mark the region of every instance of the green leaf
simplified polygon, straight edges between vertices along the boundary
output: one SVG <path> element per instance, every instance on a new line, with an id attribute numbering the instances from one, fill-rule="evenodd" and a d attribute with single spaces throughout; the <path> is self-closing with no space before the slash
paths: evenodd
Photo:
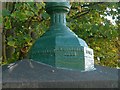
<path id="1" fill-rule="evenodd" d="M 10 46 L 14 46 L 15 44 L 15 42 L 13 41 L 8 41 L 7 45 L 8 44 Z"/>
<path id="2" fill-rule="evenodd" d="M 25 11 L 25 14 L 28 16 L 32 16 L 30 17 L 34 16 L 34 13 L 30 11 Z"/>
<path id="3" fill-rule="evenodd" d="M 2 11 L 2 15 L 5 16 L 9 16 L 10 15 L 10 11 L 6 9 L 3 9 Z"/>
<path id="4" fill-rule="evenodd" d="M 33 1 L 35 0 L 31 0 L 31 2 L 27 2 L 27 4 L 29 4 L 32 8 L 34 6 L 34 2 Z"/>
<path id="5" fill-rule="evenodd" d="M 28 42 L 32 39 L 28 36 L 25 36 L 24 38 L 26 42 Z"/>
<path id="6" fill-rule="evenodd" d="M 24 12 L 20 11 L 15 11 L 17 12 L 14 12 L 11 16 L 18 19 L 18 20 L 23 21 L 27 20 L 28 18 Z"/>
<path id="7" fill-rule="evenodd" d="M 4 18 L 0 17 L 0 24 L 2 24 L 3 19 Z"/>
<path id="8" fill-rule="evenodd" d="M 45 11 L 44 13 L 43 11 L 42 16 L 44 19 L 48 19 L 49 17 L 49 16 Z"/>
<path id="9" fill-rule="evenodd" d="M 8 18 L 5 23 L 5 29 L 11 29 L 12 28 L 10 19 Z"/>
<path id="10" fill-rule="evenodd" d="M 36 4 L 37 8 L 40 9 L 43 7 L 44 9 L 45 7 L 45 3 L 41 2 L 37 3 Z"/>

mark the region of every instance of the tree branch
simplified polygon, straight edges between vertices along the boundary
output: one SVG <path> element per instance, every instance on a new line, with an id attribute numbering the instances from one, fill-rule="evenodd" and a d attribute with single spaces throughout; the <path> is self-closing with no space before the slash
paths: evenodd
<path id="1" fill-rule="evenodd" d="M 105 2 L 94 2 L 96 3 L 92 3 L 88 5 L 85 4 L 80 7 L 86 7 L 87 6 L 88 7 L 100 4 L 103 4 Z"/>
<path id="2" fill-rule="evenodd" d="M 75 15 L 70 17 L 71 18 L 75 19 L 85 15 L 87 14 L 92 10 L 94 9 L 88 9 L 90 10 L 85 10 L 81 12 L 76 13 Z M 92 6 L 92 7 L 99 4 L 103 4 L 105 2 L 99 2 L 95 3 L 92 3 L 88 5 L 86 4 L 82 5 L 81 8 L 88 7 Z M 76 7 L 71 7 L 71 9 L 77 9 L 78 11 L 78 8 Z"/>
<path id="3" fill-rule="evenodd" d="M 75 19 L 85 15 L 89 13 L 91 11 L 89 10 L 81 14 L 74 17 L 73 19 Z M 72 17 L 71 16 L 71 18 L 72 18 Z"/>

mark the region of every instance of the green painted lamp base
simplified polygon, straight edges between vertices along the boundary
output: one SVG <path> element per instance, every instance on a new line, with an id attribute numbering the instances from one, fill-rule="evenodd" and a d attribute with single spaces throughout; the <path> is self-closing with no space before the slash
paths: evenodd
<path id="1" fill-rule="evenodd" d="M 94 63 L 93 50 L 89 48 L 88 47 L 84 40 L 81 39 L 77 37 L 74 33 L 69 30 L 68 31 L 70 34 L 65 33 L 61 32 L 58 29 L 57 33 L 51 34 L 51 35 L 49 34 L 53 31 L 49 30 L 51 31 L 46 32 L 46 34 L 39 38 L 34 44 L 31 49 L 29 53 L 29 58 L 39 62 L 43 63 L 59 68 L 69 69 L 74 70 L 79 70 L 84 71 L 93 70 L 94 68 Z M 62 31 L 64 31 L 65 29 Z"/>
<path id="2" fill-rule="evenodd" d="M 93 50 L 89 48 L 88 47 L 85 41 L 80 38 L 66 26 L 66 14 L 69 10 L 70 6 L 68 2 L 47 2 L 46 5 L 46 11 L 50 14 L 51 20 L 51 25 L 48 31 L 41 37 L 36 41 L 32 47 L 29 52 L 29 58 L 39 62 L 47 64 L 58 68 L 62 68 L 76 70 L 86 71 L 90 70 L 94 70 L 94 65 Z"/>

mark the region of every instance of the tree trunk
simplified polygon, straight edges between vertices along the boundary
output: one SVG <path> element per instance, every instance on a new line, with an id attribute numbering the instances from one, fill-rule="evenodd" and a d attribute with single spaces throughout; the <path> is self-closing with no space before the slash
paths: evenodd
<path id="1" fill-rule="evenodd" d="M 7 46 L 6 51 L 6 55 L 7 59 L 12 58 L 13 58 L 13 54 L 15 53 L 15 48 L 12 46 L 8 46 L 7 44 L 6 48 Z M 7 2 L 7 8 L 6 6 L 7 10 L 9 10 L 12 15 L 13 10 L 14 12 L 16 2 Z M 6 31 L 6 38 L 10 36 L 12 36 L 14 39 L 15 34 L 14 29 L 14 27 L 12 23 L 12 21 L 11 19 L 12 29 Z"/>
<path id="2" fill-rule="evenodd" d="M 2 62 L 6 61 L 6 50 L 5 37 L 5 30 L 4 32 L 3 27 L 1 27 L 1 31 L 2 39 Z M 6 6 L 6 3 L 2 3 L 2 8 L 3 10 Z M 3 25 L 2 24 L 2 26 L 3 26 Z"/>
<path id="3" fill-rule="evenodd" d="M 2 33 L 2 62 L 6 61 L 6 48 L 5 39 L 5 35 L 6 34 Z"/>

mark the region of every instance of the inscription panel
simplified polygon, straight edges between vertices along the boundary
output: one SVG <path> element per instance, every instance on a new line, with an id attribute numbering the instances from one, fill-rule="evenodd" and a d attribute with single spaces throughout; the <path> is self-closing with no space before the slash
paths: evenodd
<path id="1" fill-rule="evenodd" d="M 85 69 L 86 71 L 91 70 L 95 69 L 94 68 L 94 59 L 93 50 L 89 48 L 84 47 L 84 54 L 85 58 L 84 56 L 85 65 Z"/>

